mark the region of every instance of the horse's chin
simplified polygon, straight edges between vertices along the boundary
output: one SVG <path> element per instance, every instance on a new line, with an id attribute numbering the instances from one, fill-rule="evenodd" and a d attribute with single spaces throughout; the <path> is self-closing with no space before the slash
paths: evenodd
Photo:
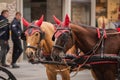
<path id="1" fill-rule="evenodd" d="M 33 63 L 35 60 L 35 56 L 33 55 L 27 55 L 28 61 L 28 62 Z"/>
<path id="2" fill-rule="evenodd" d="M 31 63 L 35 62 L 36 61 L 32 58 L 27 61 Z"/>

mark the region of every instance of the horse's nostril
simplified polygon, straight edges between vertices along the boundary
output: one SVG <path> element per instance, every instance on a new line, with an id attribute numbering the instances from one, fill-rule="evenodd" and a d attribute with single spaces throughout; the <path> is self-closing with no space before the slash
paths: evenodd
<path id="1" fill-rule="evenodd" d="M 29 59 L 28 63 L 29 62 L 34 62 L 34 59 Z"/>
<path id="2" fill-rule="evenodd" d="M 29 52 L 27 55 L 28 58 L 30 58 L 34 56 L 34 53 L 33 52 Z"/>
<path id="3" fill-rule="evenodd" d="M 33 52 L 31 52 L 30 55 L 33 56 Z"/>

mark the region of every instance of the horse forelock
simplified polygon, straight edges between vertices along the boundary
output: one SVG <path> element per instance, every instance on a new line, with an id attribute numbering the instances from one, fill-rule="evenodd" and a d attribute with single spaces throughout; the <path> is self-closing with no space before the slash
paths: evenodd
<path id="1" fill-rule="evenodd" d="M 36 32 L 41 32 L 37 29 L 31 28 L 25 31 L 25 35 L 29 35 L 30 36 L 34 34 Z"/>
<path id="2" fill-rule="evenodd" d="M 56 38 L 57 38 L 62 34 L 66 32 L 69 32 L 69 30 L 60 30 L 56 32 L 55 37 Z"/>

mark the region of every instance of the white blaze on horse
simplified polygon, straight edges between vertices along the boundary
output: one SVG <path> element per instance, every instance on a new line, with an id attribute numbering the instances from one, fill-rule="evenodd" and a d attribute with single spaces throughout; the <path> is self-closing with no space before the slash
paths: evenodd
<path id="1" fill-rule="evenodd" d="M 39 20 L 32 23 L 30 23 L 23 18 L 23 20 L 22 18 L 24 24 L 27 28 L 25 32 L 26 42 L 27 47 L 25 52 L 30 62 L 31 60 L 31 62 L 34 61 L 37 56 L 38 56 L 37 51 L 41 50 L 40 51 L 40 55 L 41 53 L 45 59 L 49 61 L 51 61 L 52 60 L 50 56 L 51 56 L 51 51 L 54 44 L 53 40 L 52 42 L 52 37 L 55 31 L 54 26 L 54 25 L 48 22 L 43 21 L 43 15 Z M 45 64 L 47 76 L 48 76 L 48 80 L 57 80 L 57 74 L 60 74 L 62 78 L 62 80 L 70 80 L 70 72 L 68 67 L 67 66 L 57 65 Z"/>

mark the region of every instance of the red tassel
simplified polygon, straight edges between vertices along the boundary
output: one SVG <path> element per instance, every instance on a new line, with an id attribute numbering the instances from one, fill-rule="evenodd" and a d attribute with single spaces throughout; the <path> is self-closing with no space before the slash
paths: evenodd
<path id="1" fill-rule="evenodd" d="M 100 38 L 100 31 L 98 27 L 97 30 L 98 38 Z"/>
<path id="2" fill-rule="evenodd" d="M 117 28 L 117 31 L 120 32 L 120 28 Z"/>
<path id="3" fill-rule="evenodd" d="M 105 29 L 104 30 L 104 38 L 107 38 L 107 35 Z"/>

